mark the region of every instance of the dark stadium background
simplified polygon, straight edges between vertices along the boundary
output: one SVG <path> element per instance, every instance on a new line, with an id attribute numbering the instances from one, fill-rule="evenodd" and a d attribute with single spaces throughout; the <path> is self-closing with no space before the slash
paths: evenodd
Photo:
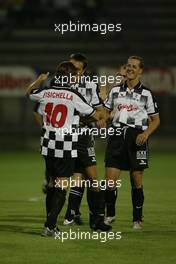
<path id="1" fill-rule="evenodd" d="M 123 264 L 163 264 L 176 263 L 175 252 L 175 234 L 176 230 L 175 209 L 176 197 L 175 192 L 176 178 L 175 180 L 176 117 L 176 0 L 170 0 L 37 0 L 0 0 L 0 187 L 0 260 L 3 264 L 44 263 L 98 263 L 105 264 L 109 262 Z M 157 132 L 152 135 L 150 141 L 151 150 L 150 155 L 151 168 L 145 172 L 144 185 L 146 194 L 144 231 L 135 234 L 131 227 L 131 206 L 129 177 L 123 177 L 118 204 L 118 212 L 117 219 L 112 229 L 123 232 L 121 242 L 111 241 L 104 244 L 96 241 L 68 241 L 62 244 L 53 240 L 42 240 L 40 234 L 44 220 L 44 196 L 41 191 L 41 185 L 44 175 L 44 165 L 39 153 L 39 129 L 36 125 L 32 114 L 33 104 L 24 97 L 25 87 L 36 78 L 39 73 L 48 71 L 52 73 L 59 62 L 68 59 L 70 54 L 79 52 L 84 54 L 88 57 L 89 65 L 89 71 L 98 74 L 115 74 L 119 65 L 126 62 L 129 55 L 138 55 L 144 58 L 146 68 L 143 79 L 144 83 L 154 91 L 160 110 L 161 124 Z M 74 23 L 107 23 L 122 24 L 122 32 L 110 32 L 104 36 L 98 33 L 68 32 L 62 35 L 54 31 L 54 24 L 67 23 L 71 20 Z M 98 173 L 102 179 L 104 175 L 104 166 L 103 162 L 105 145 L 105 140 L 98 138 L 96 146 L 98 161 Z M 85 225 L 80 229 L 89 231 L 86 197 L 81 208 Z M 63 212 L 59 223 L 63 229 Z"/>
<path id="2" fill-rule="evenodd" d="M 163 1 L 161 0 L 147 0 L 121 1 L 109 0 L 108 2 L 104 0 L 87 0 L 83 1 L 79 0 L 44 0 L 36 1 L 32 0 L 28 1 L 21 0 L 11 1 L 4 1 L 0 0 L 0 7 L 0 110 L 1 114 L 0 137 L 1 135 L 0 145 L 1 149 L 27 148 L 36 147 L 32 142 L 38 137 L 37 128 L 33 122 L 32 113 L 30 103 L 23 97 L 23 91 L 27 83 L 35 78 L 35 74 L 48 71 L 53 72 L 56 66 L 59 62 L 68 58 L 70 54 L 78 52 L 84 53 L 88 57 L 90 70 L 96 73 L 104 72 L 108 72 L 109 69 L 114 70 L 122 63 L 124 63 L 129 55 L 137 54 L 143 57 L 146 65 L 146 73 L 149 71 L 147 79 L 147 83 L 156 94 L 160 110 L 161 118 L 161 124 L 160 128 L 153 138 L 159 140 L 163 143 L 156 146 L 160 148 L 174 148 L 176 143 L 174 139 L 176 131 L 175 105 L 176 103 L 176 47 L 175 43 L 176 37 L 175 30 L 176 24 L 175 11 L 176 5 L 174 0 Z M 63 35 L 54 31 L 55 27 L 53 24 L 66 23 L 70 20 L 73 22 L 88 23 L 122 23 L 122 28 L 121 32 L 110 32 L 105 35 L 102 35 L 95 32 L 67 32 Z"/>

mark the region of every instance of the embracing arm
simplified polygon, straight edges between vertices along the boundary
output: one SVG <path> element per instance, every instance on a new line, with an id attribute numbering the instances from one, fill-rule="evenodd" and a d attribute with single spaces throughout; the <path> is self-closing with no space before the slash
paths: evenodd
<path id="1" fill-rule="evenodd" d="M 36 80 L 31 84 L 27 87 L 26 94 L 26 96 L 29 96 L 32 91 L 36 89 L 48 78 L 49 74 L 49 72 L 45 74 L 40 74 Z"/>
<path id="2" fill-rule="evenodd" d="M 136 144 L 139 145 L 143 145 L 150 135 L 157 129 L 160 124 L 160 119 L 159 114 L 154 114 L 156 115 L 151 115 L 149 121 L 149 125 L 147 129 L 142 133 L 137 136 L 136 140 Z"/>

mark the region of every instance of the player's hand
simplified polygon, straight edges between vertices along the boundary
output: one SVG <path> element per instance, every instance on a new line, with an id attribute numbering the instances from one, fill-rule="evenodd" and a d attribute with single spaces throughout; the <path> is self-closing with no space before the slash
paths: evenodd
<path id="1" fill-rule="evenodd" d="M 42 82 L 46 80 L 48 78 L 49 74 L 49 72 L 48 72 L 45 74 L 43 73 L 39 75 L 38 80 Z"/>
<path id="2" fill-rule="evenodd" d="M 106 127 L 106 123 L 105 119 L 100 119 L 100 120 L 96 122 L 97 129 L 98 128 L 105 128 Z"/>
<path id="3" fill-rule="evenodd" d="M 136 139 L 136 144 L 140 146 L 144 144 L 147 140 L 149 136 L 147 132 L 144 131 L 144 132 L 138 135 Z"/>

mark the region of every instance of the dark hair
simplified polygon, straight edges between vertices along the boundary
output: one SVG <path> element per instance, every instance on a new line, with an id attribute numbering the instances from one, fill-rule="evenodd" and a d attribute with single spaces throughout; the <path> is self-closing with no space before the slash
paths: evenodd
<path id="1" fill-rule="evenodd" d="M 60 84 L 62 85 L 64 84 L 69 85 L 71 80 L 72 76 L 76 76 L 77 74 L 77 69 L 71 62 L 67 61 L 63 61 L 56 67 L 56 71 L 54 76 L 53 77 L 51 81 L 51 86 L 54 85 Z"/>
<path id="2" fill-rule="evenodd" d="M 74 59 L 76 61 L 83 63 L 83 69 L 86 69 L 88 62 L 87 57 L 86 59 L 86 55 L 85 57 L 84 55 L 79 53 L 75 53 L 75 54 L 70 55 L 70 59 Z"/>
<path id="3" fill-rule="evenodd" d="M 68 61 L 63 61 L 65 62 L 61 62 L 56 68 L 56 75 L 59 76 L 69 76 L 70 74 L 73 75 L 77 75 L 77 70 L 75 66 L 70 62 Z"/>
<path id="4" fill-rule="evenodd" d="M 131 56 L 127 59 L 134 59 L 139 61 L 139 67 L 142 69 L 144 69 L 144 62 L 143 58 L 139 56 L 134 55 L 132 56 Z"/>

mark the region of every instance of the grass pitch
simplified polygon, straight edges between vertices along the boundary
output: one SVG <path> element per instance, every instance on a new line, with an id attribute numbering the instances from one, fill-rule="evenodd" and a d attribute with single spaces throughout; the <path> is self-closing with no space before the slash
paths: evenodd
<path id="1" fill-rule="evenodd" d="M 176 263 L 176 252 L 175 248 L 176 242 L 176 194 L 175 190 L 176 182 L 175 167 L 176 155 L 172 154 L 161 154 L 153 153 L 150 163 L 150 169 L 146 170 L 144 178 L 145 203 L 144 218 L 144 231 L 133 231 L 131 227 L 131 207 L 129 177 L 127 173 L 122 173 L 122 186 L 119 191 L 119 197 L 117 203 L 117 219 L 113 226 L 113 231 L 122 232 L 122 236 L 121 240 L 109 240 L 103 243 L 98 240 L 69 240 L 62 242 L 53 238 L 44 238 L 39 235 L 43 227 L 45 213 L 44 202 L 44 196 L 41 191 L 41 185 L 43 178 L 44 164 L 42 159 L 38 153 L 1 153 L 0 156 L 0 259 L 1 264 L 11 263 L 16 264 L 29 263 L 33 264 L 78 263 L 98 263 L 105 264 L 109 263 L 128 264 L 159 264 Z M 86 199 L 84 197 L 81 209 L 83 219 L 85 223 L 82 227 L 73 226 L 71 230 L 89 231 L 88 222 L 88 213 Z M 98 169 L 99 177 L 103 179 L 104 171 L 103 157 L 99 153 L 98 158 Z M 63 217 L 65 210 L 65 206 L 58 221 L 60 228 L 64 231 L 69 231 L 69 227 L 62 227 Z"/>

